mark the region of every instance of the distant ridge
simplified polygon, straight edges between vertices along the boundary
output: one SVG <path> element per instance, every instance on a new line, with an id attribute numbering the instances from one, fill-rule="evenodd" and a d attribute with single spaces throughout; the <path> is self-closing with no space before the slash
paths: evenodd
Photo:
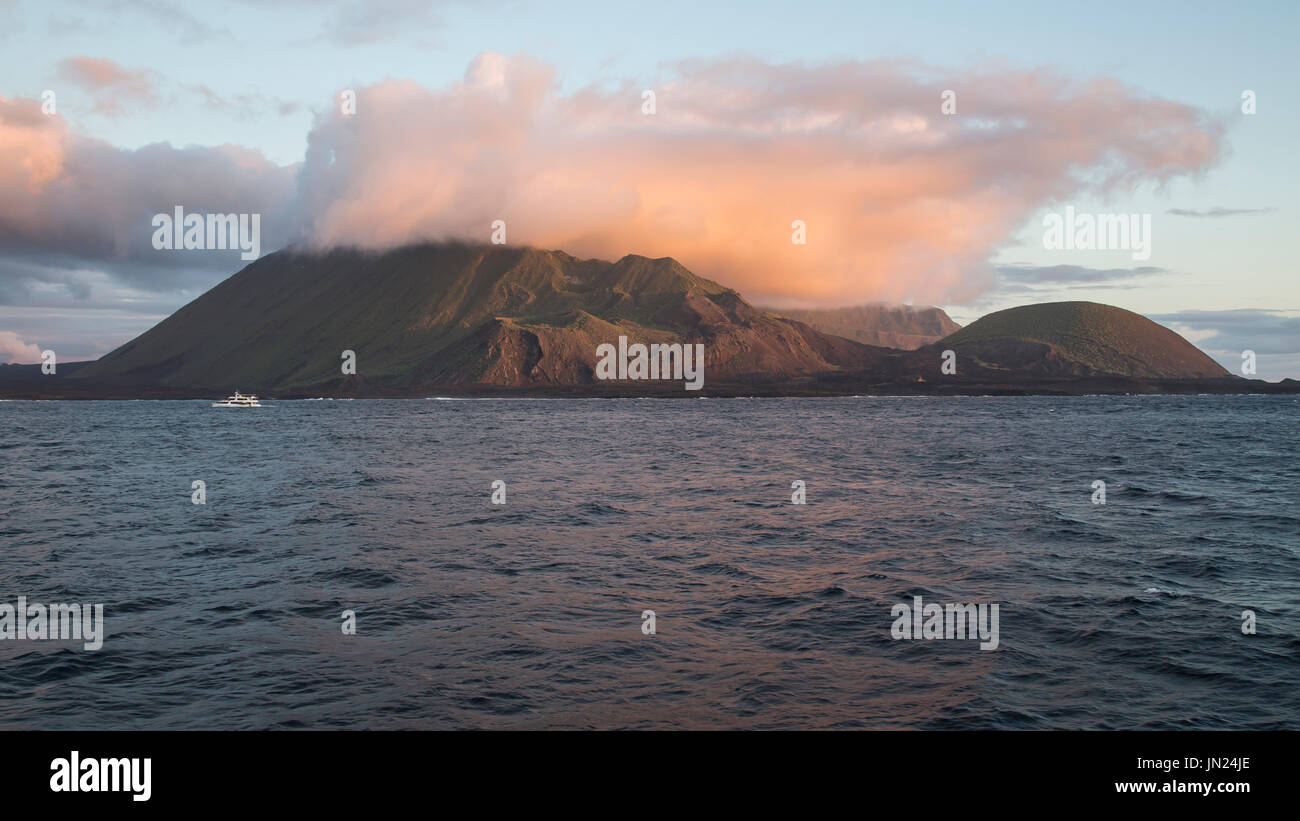
<path id="1" fill-rule="evenodd" d="M 961 329 L 941 308 L 877 303 L 857 306 L 829 309 L 767 309 L 772 313 L 803 322 L 822 332 L 847 338 L 870 345 L 905 350 L 912 350 L 937 341 Z"/>

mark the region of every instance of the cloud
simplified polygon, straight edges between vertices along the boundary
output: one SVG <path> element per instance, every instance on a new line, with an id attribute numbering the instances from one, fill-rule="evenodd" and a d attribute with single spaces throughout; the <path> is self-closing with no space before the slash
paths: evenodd
<path id="1" fill-rule="evenodd" d="M 1244 350 L 1256 353 L 1256 378 L 1272 381 L 1300 375 L 1300 310 L 1278 311 L 1255 309 L 1230 309 L 1205 311 L 1186 311 L 1164 314 L 1148 314 L 1149 318 L 1167 326 L 1198 346 L 1233 374 L 1241 374 Z"/>
<path id="2" fill-rule="evenodd" d="M 219 94 L 204 84 L 184 86 L 186 92 L 202 98 L 205 109 L 222 111 L 237 119 L 246 120 L 269 114 L 284 117 L 295 113 L 303 107 L 299 103 L 268 95 L 255 91 L 230 94 Z"/>
<path id="3" fill-rule="evenodd" d="M 283 229 L 286 205 L 292 197 L 294 168 L 275 165 L 255 151 L 231 145 L 177 148 L 161 143 L 130 150 L 120 149 L 103 142 L 71 133 L 62 117 L 42 115 L 38 101 L 0 99 L 0 294 L 24 288 L 33 281 L 66 282 L 88 267 L 111 272 L 120 282 L 152 290 L 177 290 L 199 283 L 210 284 L 218 274 L 242 267 L 237 251 L 159 251 L 152 248 L 153 214 L 171 213 L 178 204 L 190 213 L 262 213 L 263 247 L 274 247 L 287 239 Z"/>
<path id="4" fill-rule="evenodd" d="M 88 11 L 116 18 L 132 15 L 149 21 L 165 29 L 168 35 L 188 44 L 230 35 L 228 30 L 212 26 L 185 8 L 184 4 L 169 2 L 165 0 L 81 0 L 80 4 Z"/>
<path id="5" fill-rule="evenodd" d="M 426 0 L 368 0 L 364 2 L 338 2 L 323 28 L 323 36 L 331 43 L 341 46 L 370 45 L 408 34 L 415 30 L 439 27 L 443 24 L 434 8 L 440 4 Z"/>
<path id="6" fill-rule="evenodd" d="M 1090 285 L 1110 282 L 1123 281 L 1170 273 L 1167 269 L 1151 266 L 1142 266 L 1134 268 L 1118 268 L 1100 269 L 1074 265 L 1030 266 L 1014 264 L 1000 266 L 996 269 L 1000 278 L 1006 282 L 1054 285 Z"/>
<path id="7" fill-rule="evenodd" d="M 493 219 L 507 222 L 509 240 L 613 259 L 630 252 L 677 258 L 692 269 L 768 304 L 885 301 L 961 302 L 993 284 L 983 261 L 1042 204 L 1088 191 L 1110 193 L 1204 171 L 1221 157 L 1222 125 L 1190 106 L 1144 97 L 1110 79 L 1078 83 L 1047 72 L 961 72 L 956 78 L 929 67 L 897 61 L 848 62 L 817 66 L 738 59 L 678 64 L 675 78 L 656 85 L 656 114 L 642 115 L 642 87 L 588 88 L 560 95 L 552 68 L 525 57 L 481 54 L 461 82 L 439 90 L 395 80 L 360 89 L 356 117 L 329 112 L 316 122 L 299 180 L 299 231 L 316 243 L 382 247 L 427 238 L 487 239 Z M 960 85 L 959 116 L 940 114 L 940 94 L 950 85 Z M 807 224 L 807 245 L 790 242 L 795 219 Z"/>
<path id="8" fill-rule="evenodd" d="M 1187 209 L 1168 209 L 1166 213 L 1178 216 L 1201 218 L 1220 218 L 1232 216 L 1269 214 L 1277 211 L 1275 207 L 1247 209 L 1232 209 L 1217 207 L 1202 211 Z"/>
<path id="9" fill-rule="evenodd" d="M 10 364 L 33 364 L 41 362 L 41 349 L 37 345 L 23 342 L 14 332 L 0 330 L 0 359 Z"/>
<path id="10" fill-rule="evenodd" d="M 1208 350 L 1239 353 L 1244 350 L 1253 350 L 1258 354 L 1300 354 L 1300 311 L 1278 311 L 1258 309 L 1205 310 L 1148 315 L 1153 320 L 1170 326 L 1177 325 L 1187 329 L 1198 337 L 1197 344 Z"/>
<path id="11" fill-rule="evenodd" d="M 59 63 L 57 73 L 60 78 L 80 87 L 94 95 L 95 101 L 92 111 L 109 116 L 118 116 L 126 112 L 128 104 L 151 107 L 158 104 L 160 74 L 149 69 L 129 69 L 109 59 L 79 56 L 65 59 Z"/>
<path id="12" fill-rule="evenodd" d="M 448 0 L 242 0 L 246 4 L 262 8 L 271 7 L 294 8 L 300 18 L 320 20 L 318 31 L 308 38 L 307 42 L 321 42 L 340 47 L 366 46 L 403 38 L 419 37 L 444 25 L 441 9 L 453 4 Z M 484 5 L 484 0 L 479 0 L 479 5 Z"/>
<path id="13" fill-rule="evenodd" d="M 82 56 L 64 59 L 59 63 L 58 72 L 59 77 L 91 93 L 96 98 L 92 111 L 109 116 L 118 116 L 127 112 L 127 104 L 146 107 L 156 107 L 164 97 L 161 87 L 163 79 L 159 73 L 146 69 L 129 69 L 109 59 Z M 248 119 L 267 114 L 286 116 L 302 108 L 300 103 L 268 95 L 256 90 L 219 94 L 206 84 L 182 84 L 179 91 L 168 95 L 168 102 L 174 102 L 185 96 L 200 100 L 204 107 L 240 119 Z"/>
<path id="14" fill-rule="evenodd" d="M 764 304 L 857 304 L 870 301 L 947 303 L 968 301 L 995 284 L 986 260 L 1043 204 L 1089 193 L 1112 194 L 1205 171 L 1221 158 L 1223 124 L 1191 106 L 1144 96 L 1110 79 L 1076 81 L 1045 71 L 948 71 L 905 61 L 775 64 L 748 58 L 678 63 L 655 86 L 655 114 L 643 114 L 643 85 L 631 82 L 561 93 L 553 67 L 527 57 L 485 53 L 474 60 L 462 80 L 434 90 L 396 79 L 358 89 L 358 113 L 345 118 L 333 103 L 316 116 L 302 167 L 277 166 L 257 152 L 233 146 L 176 148 L 163 143 L 129 151 L 72 134 L 60 117 L 42 117 L 35 102 L 0 100 L 0 277 L 5 257 L 51 266 L 56 258 L 108 266 L 135 287 L 158 288 L 199 279 L 174 266 L 240 268 L 235 256 L 153 251 L 149 218 L 180 203 L 189 212 L 263 213 L 263 249 L 289 242 L 382 248 L 413 241 L 455 238 L 487 242 L 493 220 L 505 220 L 510 243 L 559 248 L 585 257 L 670 256 Z M 941 92 L 959 88 L 958 115 L 940 114 Z M 793 221 L 806 223 L 807 244 L 791 243 Z"/>

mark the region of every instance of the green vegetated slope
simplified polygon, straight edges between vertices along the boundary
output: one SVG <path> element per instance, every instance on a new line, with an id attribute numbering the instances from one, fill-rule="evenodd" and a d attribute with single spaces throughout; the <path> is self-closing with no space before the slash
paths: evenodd
<path id="1" fill-rule="evenodd" d="M 934 348 L 952 349 L 979 367 L 1041 375 L 1085 375 L 1110 374 L 1141 378 L 1174 379 L 1230 376 L 1226 370 L 1175 332 L 1131 311 L 1091 302 L 1059 302 L 1018 307 L 989 314 L 934 344 Z"/>
<path id="2" fill-rule="evenodd" d="M 442 243 L 411 246 L 380 253 L 340 250 L 317 253 L 282 250 L 255 261 L 150 330 L 84 369 L 83 378 L 127 384 L 229 390 L 293 391 L 341 384 L 341 352 L 355 351 L 359 378 L 368 383 L 412 388 L 422 385 L 568 385 L 592 383 L 597 347 L 626 335 L 631 342 L 705 343 L 707 373 L 713 379 L 741 378 L 745 375 L 794 376 L 844 368 L 868 368 L 889 352 L 816 331 L 801 323 L 768 314 L 749 305 L 736 292 L 691 273 L 674 260 L 627 256 L 617 261 L 581 260 L 562 252 L 499 246 Z"/>

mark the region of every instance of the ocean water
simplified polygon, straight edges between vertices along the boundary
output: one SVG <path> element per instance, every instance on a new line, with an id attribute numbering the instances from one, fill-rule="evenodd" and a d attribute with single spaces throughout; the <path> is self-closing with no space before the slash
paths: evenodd
<path id="1" fill-rule="evenodd" d="M 0 727 L 53 729 L 470 728 L 1300 728 L 1300 404 L 1295 397 L 1093 397 L 272 402 L 260 410 L 211 409 L 210 402 L 0 402 L 0 603 L 103 603 L 107 636 L 97 652 L 70 641 L 0 640 Z M 927 603 L 999 604 L 999 648 L 981 651 L 978 640 L 894 640 L 892 607 L 917 595 Z M 807 505 L 791 504 L 794 480 L 806 482 Z M 192 504 L 192 481 L 206 482 L 206 505 Z M 1255 611 L 1256 635 L 1242 634 L 1242 611 Z M 506 504 L 492 505 L 492 482 L 506 482 Z M 343 635 L 343 610 L 356 612 L 356 635 Z M 642 633 L 642 610 L 654 610 L 656 634 Z M 1106 505 L 1092 503 L 1096 479 L 1106 482 Z"/>

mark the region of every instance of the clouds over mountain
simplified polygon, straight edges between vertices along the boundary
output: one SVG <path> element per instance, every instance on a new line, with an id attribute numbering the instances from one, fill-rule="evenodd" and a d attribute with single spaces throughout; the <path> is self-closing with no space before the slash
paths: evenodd
<path id="1" fill-rule="evenodd" d="M 150 217 L 182 204 L 187 212 L 262 213 L 264 250 L 292 242 L 381 248 L 418 239 L 488 239 L 493 220 L 505 220 L 508 240 L 614 259 L 630 252 L 674 258 L 761 301 L 833 304 L 875 300 L 941 302 L 971 297 L 994 283 L 985 261 L 1042 203 L 1086 192 L 1116 192 L 1205 170 L 1223 154 L 1222 124 L 1196 108 L 1147 96 L 1107 79 L 1079 81 L 1042 71 L 949 71 L 902 61 L 849 62 L 825 65 L 773 64 L 747 58 L 683 63 L 655 91 L 655 114 L 645 114 L 640 84 L 561 91 L 553 68 L 528 57 L 483 54 L 460 81 L 435 90 L 397 79 L 358 89 L 357 115 L 344 117 L 334 105 L 318 114 L 301 167 L 273 165 L 258 152 L 233 146 L 177 148 L 163 143 L 128 151 L 70 132 L 62 118 L 43 116 L 36 101 L 0 99 L 0 279 L 14 276 L 20 258 L 28 271 L 96 267 L 141 288 L 163 289 L 241 267 L 235 254 L 154 251 Z M 940 113 L 941 93 L 957 91 L 957 114 Z M 791 243 L 793 221 L 806 224 L 807 245 Z"/>
<path id="2" fill-rule="evenodd" d="M 300 232 L 316 242 L 385 246 L 420 237 L 486 237 L 492 220 L 505 219 L 512 240 L 611 258 L 629 252 L 673 256 L 756 299 L 829 303 L 875 299 L 938 302 L 970 294 L 990 284 L 979 272 L 988 255 L 1043 202 L 1087 191 L 1113 191 L 1203 170 L 1221 154 L 1221 126 L 1197 110 L 1173 102 L 1148 99 L 1107 79 L 1078 83 L 1040 72 L 942 74 L 929 67 L 890 61 L 811 66 L 771 64 L 745 59 L 680 64 L 677 78 L 655 88 L 655 114 L 642 114 L 642 88 L 631 85 L 559 95 L 551 68 L 523 57 L 478 57 L 459 85 L 433 90 L 397 81 L 362 89 L 356 117 L 329 114 L 314 128 L 301 178 Z M 941 93 L 959 85 L 957 115 L 940 114 Z M 807 224 L 807 245 L 790 242 L 794 219 Z"/>

